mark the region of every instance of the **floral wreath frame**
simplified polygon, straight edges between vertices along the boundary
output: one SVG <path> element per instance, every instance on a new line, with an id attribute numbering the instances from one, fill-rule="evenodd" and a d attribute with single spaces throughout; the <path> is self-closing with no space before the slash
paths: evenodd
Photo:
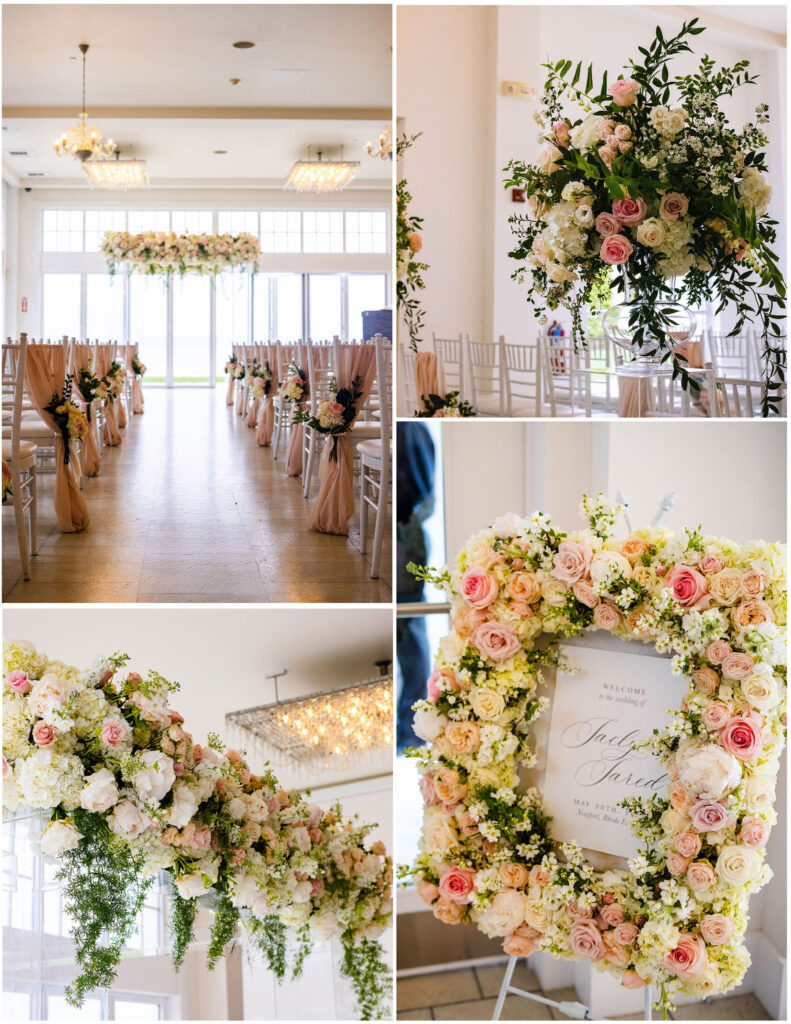
<path id="1" fill-rule="evenodd" d="M 409 567 L 418 577 L 444 587 L 452 604 L 453 631 L 441 641 L 425 699 L 415 703 L 415 732 L 428 745 L 408 751 L 417 760 L 425 809 L 420 852 L 412 869 L 419 895 L 445 924 L 473 923 L 488 936 L 502 938 L 505 953 L 527 957 L 537 949 L 567 960 L 588 959 L 627 988 L 656 987 L 666 1012 L 677 995 L 705 998 L 734 988 L 751 962 L 744 943 L 748 898 L 772 877 L 763 850 L 775 820 L 774 789 L 786 725 L 785 546 L 758 542 L 740 545 L 693 530 L 639 529 L 619 543 L 611 536 L 623 509 L 598 496 L 581 501 L 588 528 L 568 535 L 556 530 L 547 515 L 505 516 L 467 542 L 451 571 Z M 555 845 L 539 789 L 519 790 L 518 767 L 536 764 L 527 728 L 550 704 L 538 691 L 545 667 L 563 665 L 557 641 L 599 628 L 672 654 L 672 671 L 688 679 L 687 695 L 666 726 L 641 743 L 665 763 L 670 782 L 667 795 L 623 800 L 643 848 L 624 870 L 595 871 L 575 843 Z"/>

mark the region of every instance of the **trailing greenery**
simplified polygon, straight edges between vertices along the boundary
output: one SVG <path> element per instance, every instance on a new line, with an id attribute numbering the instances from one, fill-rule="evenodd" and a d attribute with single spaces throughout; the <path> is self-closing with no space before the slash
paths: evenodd
<path id="1" fill-rule="evenodd" d="M 297 979 L 302 973 L 306 961 L 312 950 L 312 945 L 310 927 L 306 924 L 296 933 L 297 945 L 294 962 L 292 970 L 292 979 Z"/>
<path id="2" fill-rule="evenodd" d="M 356 944 L 345 933 L 342 939 L 344 953 L 341 972 L 352 984 L 363 1020 L 377 1020 L 389 1018 L 391 1012 L 389 1004 L 392 996 L 392 976 L 383 958 L 381 946 L 376 942 L 363 938 Z"/>
<path id="3" fill-rule="evenodd" d="M 417 353 L 425 313 L 416 293 L 426 288 L 422 275 L 429 265 L 414 258 L 422 246 L 421 233 L 424 219 L 409 213 L 408 208 L 412 198 L 405 179 L 400 179 L 396 186 L 397 209 L 396 232 L 397 274 L 397 306 L 401 311 L 410 336 L 410 348 Z M 397 140 L 396 153 L 398 159 L 412 146 L 422 133 L 418 133 L 409 137 L 403 136 Z"/>
<path id="4" fill-rule="evenodd" d="M 198 905 L 196 898 L 184 899 L 174 885 L 170 894 L 170 925 L 172 948 L 172 959 L 174 967 L 178 971 L 182 965 L 188 947 L 193 937 L 195 920 L 197 915 Z"/>
<path id="5" fill-rule="evenodd" d="M 285 977 L 287 966 L 287 932 L 285 924 L 275 915 L 269 915 L 261 919 L 253 917 L 246 923 L 248 937 L 253 948 L 263 956 L 266 961 L 268 968 L 277 978 L 278 982 L 282 982 Z"/>
<path id="6" fill-rule="evenodd" d="M 115 979 L 123 950 L 134 931 L 136 921 L 154 877 L 142 878 L 140 861 L 134 857 L 128 845 L 117 840 L 110 831 L 104 819 L 77 807 L 73 813 L 74 824 L 83 837 L 76 847 L 63 853 L 57 879 L 63 883 L 64 902 L 69 915 L 81 925 L 72 932 L 78 976 L 66 989 L 66 999 L 73 1007 L 81 1006 L 87 993 L 98 988 L 109 988 Z"/>
<path id="7" fill-rule="evenodd" d="M 240 911 L 234 905 L 226 894 L 220 894 L 214 909 L 214 920 L 212 925 L 209 946 L 207 952 L 207 968 L 212 971 L 222 957 L 228 943 L 233 939 L 240 916 Z"/>

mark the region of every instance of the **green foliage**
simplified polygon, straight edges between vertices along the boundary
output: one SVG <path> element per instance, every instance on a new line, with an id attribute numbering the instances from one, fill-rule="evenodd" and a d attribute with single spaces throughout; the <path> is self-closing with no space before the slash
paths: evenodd
<path id="1" fill-rule="evenodd" d="M 414 576 L 421 581 L 431 583 L 440 589 L 450 584 L 450 575 L 447 570 L 439 571 L 430 567 L 420 566 L 413 562 L 409 562 L 406 567 L 407 572 Z"/>
<path id="2" fill-rule="evenodd" d="M 225 894 L 220 894 L 214 909 L 214 919 L 211 930 L 209 946 L 207 952 L 207 968 L 212 971 L 222 957 L 228 943 L 233 939 L 240 916 L 239 909 L 233 905 L 229 897 Z"/>
<path id="3" fill-rule="evenodd" d="M 410 347 L 417 353 L 425 313 L 416 293 L 424 289 L 425 285 L 422 275 L 428 268 L 427 264 L 415 259 L 410 243 L 410 234 L 422 232 L 423 218 L 410 214 L 408 208 L 412 198 L 405 179 L 397 181 L 396 190 L 397 207 L 396 228 L 397 279 L 397 305 L 401 312 L 410 337 Z M 403 136 L 398 139 L 396 145 L 396 154 L 399 159 L 416 141 L 422 133 L 418 133 L 412 136 Z"/>
<path id="4" fill-rule="evenodd" d="M 179 893 L 177 888 L 173 886 L 170 895 L 170 925 L 172 949 L 172 961 L 177 972 L 182 965 L 186 951 L 193 937 L 195 921 L 198 909 L 197 899 L 184 899 Z"/>
<path id="5" fill-rule="evenodd" d="M 356 946 L 348 933 L 344 933 L 342 940 L 344 953 L 341 968 L 342 975 L 350 980 L 356 996 L 362 1019 L 367 1020 L 389 1019 L 391 1012 L 389 1005 L 392 995 L 392 979 L 390 971 L 383 959 L 380 943 L 363 938 Z"/>
<path id="6" fill-rule="evenodd" d="M 269 915 L 261 919 L 253 917 L 246 923 L 249 938 L 253 946 L 265 959 L 269 970 L 273 973 L 280 983 L 285 977 L 287 965 L 287 958 L 286 925 L 275 915 Z"/>
<path id="7" fill-rule="evenodd" d="M 416 411 L 415 416 L 422 418 L 431 418 L 443 410 L 453 410 L 452 415 L 459 417 L 471 417 L 477 415 L 471 404 L 464 400 L 459 400 L 459 391 L 450 391 L 443 396 L 432 394 L 422 396 L 424 406 L 423 410 Z"/>
<path id="8" fill-rule="evenodd" d="M 79 971 L 78 977 L 66 988 L 66 1000 L 75 1007 L 81 1006 L 87 993 L 97 988 L 109 988 L 115 979 L 122 952 L 133 932 L 137 916 L 154 878 L 143 878 L 140 863 L 134 856 L 126 843 L 118 841 L 111 833 L 103 817 L 78 808 L 73 812 L 74 824 L 83 837 L 75 848 L 61 855 L 61 866 L 56 877 L 62 882 L 66 910 L 75 922 L 71 933 L 75 946 L 75 958 Z"/>
<path id="9" fill-rule="evenodd" d="M 297 945 L 292 972 L 292 978 L 296 979 L 301 976 L 305 963 L 312 950 L 312 946 L 311 935 L 309 925 L 305 924 L 297 933 Z"/>

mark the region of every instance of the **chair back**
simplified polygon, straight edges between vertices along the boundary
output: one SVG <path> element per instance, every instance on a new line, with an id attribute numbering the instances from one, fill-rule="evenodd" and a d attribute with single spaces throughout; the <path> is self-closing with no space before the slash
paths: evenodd
<path id="1" fill-rule="evenodd" d="M 432 332 L 433 352 L 437 355 L 438 361 L 443 369 L 446 391 L 458 391 L 461 397 L 465 396 L 464 377 L 464 338 L 461 334 L 456 338 L 439 338 Z"/>
<path id="2" fill-rule="evenodd" d="M 27 337 L 26 333 L 21 333 L 18 345 L 6 346 L 14 350 L 9 364 L 14 366 L 14 379 L 8 383 L 12 385 L 13 404 L 10 420 L 11 464 L 12 477 L 15 482 L 19 480 L 20 466 L 19 448 L 20 444 L 20 431 L 25 390 L 25 371 L 27 347 Z M 5 385 L 5 370 L 6 360 L 4 351 L 4 376 L 3 380 Z"/>
<path id="3" fill-rule="evenodd" d="M 501 336 L 497 342 L 474 342 L 467 339 L 467 346 L 469 358 L 472 403 L 478 415 L 493 415 L 500 416 L 504 414 L 504 390 L 503 385 L 502 346 L 505 337 Z"/>
<path id="4" fill-rule="evenodd" d="M 411 417 L 419 407 L 419 398 L 417 389 L 416 354 L 402 342 L 399 342 L 399 387 L 405 403 L 405 415 Z"/>
<path id="5" fill-rule="evenodd" d="M 718 332 L 708 331 L 706 337 L 708 356 L 718 377 L 729 377 L 756 380 L 761 377 L 758 348 L 753 331 L 733 336 Z"/>
<path id="6" fill-rule="evenodd" d="M 715 386 L 718 392 L 723 416 L 731 418 L 753 418 L 760 415 L 762 401 L 764 393 L 764 382 L 759 379 L 752 379 L 744 377 L 735 377 L 729 374 L 725 376 L 717 374 L 715 378 Z"/>
<path id="7" fill-rule="evenodd" d="M 515 409 L 533 401 L 535 407 L 535 414 L 540 415 L 540 350 L 538 345 L 507 343 L 501 338 L 502 363 L 504 370 L 504 416 L 515 416 Z"/>
<path id="8" fill-rule="evenodd" d="M 379 406 L 379 420 L 380 424 L 383 460 L 387 458 L 391 439 L 392 423 L 392 365 L 393 359 L 392 344 L 380 334 L 376 334 L 374 340 L 376 351 L 376 384 Z"/>

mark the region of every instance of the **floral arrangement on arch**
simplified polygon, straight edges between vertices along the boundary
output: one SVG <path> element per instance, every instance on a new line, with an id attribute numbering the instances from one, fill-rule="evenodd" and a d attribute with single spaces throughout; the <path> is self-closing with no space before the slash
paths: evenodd
<path id="1" fill-rule="evenodd" d="M 262 399 L 268 397 L 271 391 L 273 376 L 271 368 L 268 360 L 266 360 L 263 365 L 258 364 L 254 367 L 250 386 L 251 390 L 251 395 L 253 399 Z"/>
<path id="2" fill-rule="evenodd" d="M 293 424 L 303 423 L 331 439 L 328 460 L 338 462 L 337 447 L 338 437 L 348 433 L 358 412 L 357 404 L 362 397 L 362 378 L 358 376 L 353 380 L 350 388 L 340 388 L 334 379 L 330 385 L 330 397 L 321 400 L 318 404 L 317 414 L 313 415 L 308 410 L 299 408 L 295 411 Z"/>
<path id="3" fill-rule="evenodd" d="M 84 438 L 89 430 L 89 423 L 87 417 L 72 400 L 72 386 L 73 378 L 71 374 L 67 374 L 62 393 L 53 395 L 49 402 L 44 408 L 52 417 L 63 441 L 64 452 L 63 459 L 64 465 L 68 465 L 70 461 L 70 446 L 72 441 Z"/>
<path id="4" fill-rule="evenodd" d="M 286 373 L 280 383 L 278 391 L 281 398 L 298 404 L 308 395 L 308 380 L 304 371 L 294 362 L 288 365 Z"/>
<path id="5" fill-rule="evenodd" d="M 136 352 L 132 359 L 131 365 L 132 371 L 136 376 L 144 376 L 147 371 L 146 365 L 140 360 L 139 356 Z"/>
<path id="6" fill-rule="evenodd" d="M 260 251 L 259 239 L 250 233 L 212 235 L 202 234 L 180 234 L 161 232 L 148 232 L 133 234 L 123 231 L 106 231 L 100 249 L 106 260 L 110 273 L 114 274 L 119 267 L 131 273 L 178 275 L 190 273 L 215 275 L 224 270 L 246 267 L 255 272 Z"/>
<path id="7" fill-rule="evenodd" d="M 397 181 L 396 192 L 397 205 L 396 214 L 396 250 L 397 306 L 402 312 L 409 333 L 411 350 L 417 352 L 425 313 L 416 293 L 423 290 L 425 286 L 422 275 L 428 268 L 427 264 L 418 259 L 417 254 L 422 250 L 422 234 L 423 218 L 409 213 L 409 205 L 412 199 L 406 179 Z M 409 137 L 403 136 L 397 140 L 396 153 L 398 159 L 412 146 L 422 133 Z"/>
<path id="8" fill-rule="evenodd" d="M 756 319 L 763 339 L 764 413 L 777 412 L 786 356 L 781 331 L 786 286 L 773 247 L 777 223 L 768 213 L 772 190 L 765 178 L 767 105 L 757 105 L 755 122 L 732 128 L 720 106 L 737 88 L 756 83 L 746 60 L 720 69 L 705 55 L 696 74 L 671 76 L 668 67 L 674 55 L 692 50 L 687 39 L 704 31 L 695 18 L 666 40 L 659 28 L 649 48 L 640 47 L 642 62 L 631 60 L 628 75 L 608 84 L 607 72 L 595 86 L 593 68 L 562 59 L 547 65 L 542 110 L 536 114 L 543 146 L 534 165 L 513 159 L 507 167 L 506 186 L 523 188 L 528 197 L 529 215 L 510 217 L 517 244 L 509 255 L 520 263 L 511 277 L 529 283 L 527 298 L 545 322 L 546 312 L 564 306 L 571 312 L 574 343 L 584 343 L 583 307 L 599 305 L 612 286 L 627 298 L 623 275 L 612 280 L 612 267 L 622 267 L 635 300 L 629 320 L 634 342 L 641 351 L 661 353 L 662 362 L 671 359 L 685 386 L 699 387 L 686 372 L 661 305 L 684 294 L 696 309 L 708 301 L 735 309 L 734 336 Z M 583 109 L 583 118 L 565 114 L 564 99 Z"/>
<path id="9" fill-rule="evenodd" d="M 303 792 L 282 790 L 272 772 L 253 773 L 239 751 L 227 750 L 216 735 L 210 734 L 208 747 L 195 743 L 179 713 L 169 706 L 169 695 L 179 688 L 152 671 L 146 677 L 125 668 L 129 657 L 117 653 L 84 672 L 40 654 L 27 642 L 8 642 L 4 647 L 3 730 L 3 806 L 8 811 L 38 807 L 52 816 L 40 839 L 43 853 L 58 857 L 80 975 L 67 989 L 67 1000 L 78 1006 L 91 989 L 110 986 L 146 893 L 158 872 L 167 871 L 172 878 L 171 909 L 172 960 L 178 969 L 192 937 L 199 897 L 212 893 L 215 911 L 207 957 L 210 970 L 223 955 L 240 922 L 250 944 L 262 952 L 279 979 L 285 975 L 287 934 L 295 931 L 299 942 L 294 969 L 298 973 L 314 938 L 324 940 L 338 935 L 344 947 L 343 973 L 351 979 L 365 1019 L 383 1013 L 390 981 L 378 941 L 391 919 L 392 864 L 381 841 L 366 847 L 366 837 L 374 826 L 343 820 L 340 805 L 328 812 L 308 802 Z"/>
<path id="10" fill-rule="evenodd" d="M 600 497 L 581 503 L 589 526 L 570 535 L 558 530 L 547 515 L 505 516 L 467 542 L 451 569 L 440 572 L 409 566 L 418 577 L 444 586 L 452 606 L 453 631 L 441 641 L 425 699 L 415 705 L 414 730 L 426 745 L 410 752 L 418 761 L 425 811 L 420 852 L 412 869 L 419 894 L 442 922 L 475 925 L 487 935 L 501 937 L 506 954 L 528 956 L 538 948 L 559 958 L 588 960 L 628 988 L 654 986 L 666 1011 L 677 994 L 701 998 L 730 990 L 741 981 L 750 960 L 744 941 L 749 897 L 772 877 L 763 851 L 775 819 L 775 782 L 786 729 L 786 564 L 782 545 L 757 542 L 741 545 L 694 530 L 641 529 L 619 542 L 612 535 L 620 511 Z M 556 847 L 539 790 L 519 788 L 519 767 L 535 764 L 528 725 L 546 711 L 550 700 L 537 692 L 546 667 L 560 664 L 557 639 L 601 629 L 672 654 L 672 671 L 688 680 L 687 694 L 666 725 L 640 744 L 659 756 L 671 781 L 666 795 L 624 800 L 643 848 L 624 870 L 595 871 L 574 843 Z"/>

